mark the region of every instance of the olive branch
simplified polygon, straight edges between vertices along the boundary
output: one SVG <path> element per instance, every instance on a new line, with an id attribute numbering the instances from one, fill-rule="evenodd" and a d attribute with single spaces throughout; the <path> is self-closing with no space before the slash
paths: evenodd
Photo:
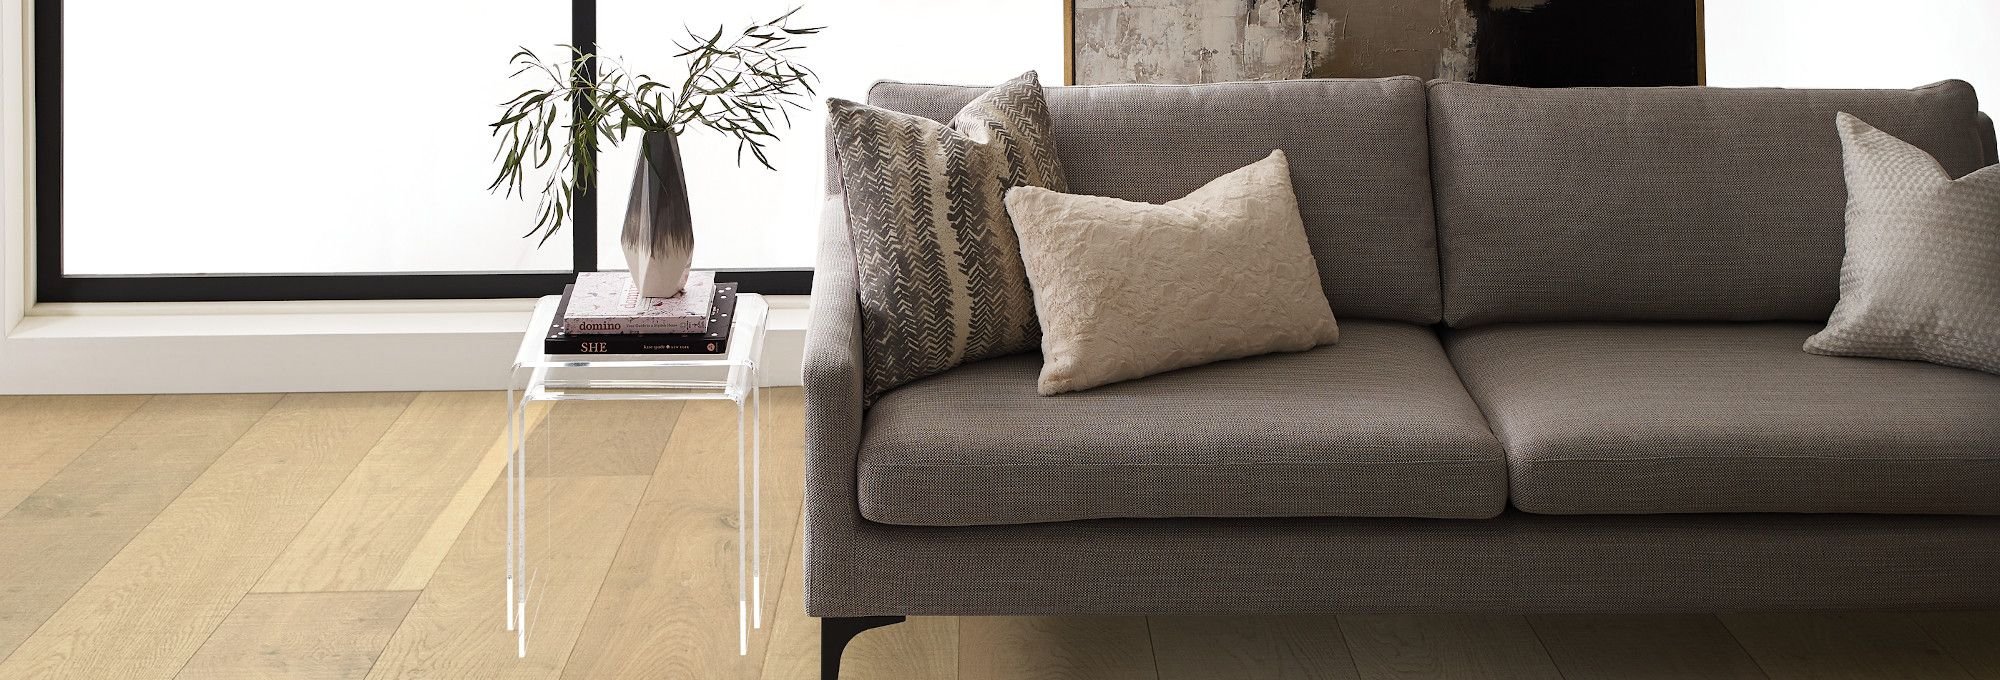
<path id="1" fill-rule="evenodd" d="M 738 165 L 746 149 L 766 169 L 774 169 L 764 148 L 779 138 L 773 130 L 790 127 L 789 109 L 804 110 L 818 74 L 793 60 L 788 53 L 805 48 L 794 39 L 820 32 L 824 27 L 793 28 L 789 24 L 799 7 L 770 20 L 751 24 L 730 36 L 719 26 L 712 36 L 686 30 L 686 41 L 675 40 L 676 58 L 687 59 L 687 73 L 676 88 L 628 68 L 620 61 L 561 44 L 566 60 L 552 63 L 525 46 L 509 58 L 513 78 L 540 82 L 503 103 L 501 117 L 490 125 L 498 146 L 494 158 L 501 166 L 488 191 L 526 199 L 530 174 L 536 175 L 540 198 L 535 225 L 522 237 L 542 236 L 537 246 L 551 238 L 573 214 L 575 195 L 595 181 L 597 158 L 604 144 L 620 145 L 633 130 L 679 134 L 694 124 L 736 139 Z"/>

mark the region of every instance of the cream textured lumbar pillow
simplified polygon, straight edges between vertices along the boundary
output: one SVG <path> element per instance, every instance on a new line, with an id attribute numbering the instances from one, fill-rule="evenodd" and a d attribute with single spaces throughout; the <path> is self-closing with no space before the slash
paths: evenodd
<path id="1" fill-rule="evenodd" d="M 1840 298 L 1825 330 L 1808 338 L 1804 348 L 1809 353 L 1918 360 L 2000 374 L 2000 166 L 1990 166 L 1955 180 L 1927 153 L 1844 112 L 1836 121 L 1843 141 L 1845 175 L 1848 187 L 1846 252 L 1841 273 Z"/>
<path id="2" fill-rule="evenodd" d="M 835 154 L 855 256 L 864 354 L 864 396 L 871 400 L 891 388 L 977 360 L 1034 350 L 1038 331 L 1028 284 L 1001 199 L 1007 188 L 1023 185 L 1067 189 L 1042 88 L 1032 71 L 977 96 L 946 123 L 839 99 L 828 99 L 829 141 Z"/>
<path id="3" fill-rule="evenodd" d="M 1303 228 L 1285 154 L 1275 150 L 1266 158 L 1216 179 L 1183 198 L 1158 205 L 1024 187 L 1009 190 L 1004 200 L 1018 237 L 1042 332 L 1043 365 L 1037 386 L 1041 395 L 1053 395 L 1212 362 L 1280 351 L 1301 351 L 1337 341 L 1337 327 Z"/>

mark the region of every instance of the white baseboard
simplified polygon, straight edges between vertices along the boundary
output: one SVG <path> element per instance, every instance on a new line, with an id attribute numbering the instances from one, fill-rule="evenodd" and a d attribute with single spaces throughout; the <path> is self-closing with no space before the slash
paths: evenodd
<path id="1" fill-rule="evenodd" d="M 488 390 L 505 388 L 513 355 L 533 309 L 533 300 L 299 303 L 237 303 L 81 305 L 38 305 L 0 340 L 0 394 L 60 394 Z M 807 296 L 770 296 L 772 312 L 764 350 L 763 383 L 770 386 L 800 385 Z"/>

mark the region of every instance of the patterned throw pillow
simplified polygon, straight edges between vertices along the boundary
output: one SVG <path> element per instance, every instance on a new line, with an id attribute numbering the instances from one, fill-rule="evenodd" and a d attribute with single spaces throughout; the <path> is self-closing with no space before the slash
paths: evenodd
<path id="1" fill-rule="evenodd" d="M 1846 252 L 1841 273 L 1840 298 L 1826 329 L 1808 339 L 1804 349 L 1809 353 L 1916 360 L 2000 374 L 2000 166 L 1990 166 L 1954 180 L 1929 154 L 1844 112 L 1836 121 L 1843 141 L 1845 174 L 1848 187 Z"/>
<path id="2" fill-rule="evenodd" d="M 1006 191 L 1016 185 L 1068 189 L 1054 145 L 1044 93 L 1033 71 L 977 96 L 946 125 L 924 118 L 838 99 L 829 99 L 829 143 L 834 145 L 858 275 L 863 338 L 865 395 L 869 400 L 892 388 L 968 362 L 1036 349 L 1040 331 L 1016 238 L 1002 201 Z"/>

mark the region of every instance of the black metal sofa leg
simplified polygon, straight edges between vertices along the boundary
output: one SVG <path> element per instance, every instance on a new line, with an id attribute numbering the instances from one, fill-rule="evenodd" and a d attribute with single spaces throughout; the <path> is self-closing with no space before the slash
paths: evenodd
<path id="1" fill-rule="evenodd" d="M 903 616 L 869 616 L 865 617 L 821 617 L 821 680 L 838 680 L 842 655 L 847 644 L 857 635 L 867 630 L 903 622 L 907 618 Z"/>

